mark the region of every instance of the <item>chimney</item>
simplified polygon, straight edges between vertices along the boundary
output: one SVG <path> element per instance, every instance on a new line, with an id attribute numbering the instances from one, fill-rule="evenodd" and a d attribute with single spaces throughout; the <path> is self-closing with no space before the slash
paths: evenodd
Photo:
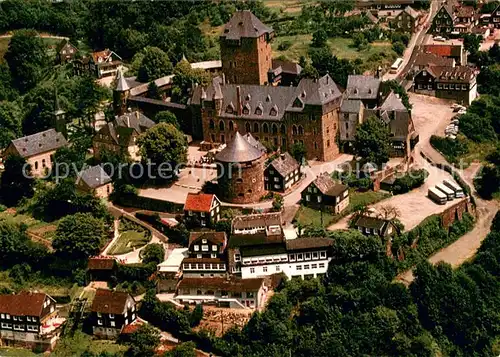
<path id="1" fill-rule="evenodd" d="M 285 160 L 285 155 L 283 152 L 281 155 L 280 153 L 280 158 L 283 160 Z"/>
<path id="2" fill-rule="evenodd" d="M 129 115 L 126 115 L 127 121 L 127 127 L 131 128 L 130 127 L 130 119 Z"/>
<path id="3" fill-rule="evenodd" d="M 226 84 L 226 80 L 225 73 L 222 73 L 222 84 L 225 85 Z"/>
<path id="4" fill-rule="evenodd" d="M 242 111 L 241 94 L 241 90 L 240 86 L 238 86 L 236 87 L 237 103 L 237 112 L 238 116 L 240 116 L 242 115 Z"/>

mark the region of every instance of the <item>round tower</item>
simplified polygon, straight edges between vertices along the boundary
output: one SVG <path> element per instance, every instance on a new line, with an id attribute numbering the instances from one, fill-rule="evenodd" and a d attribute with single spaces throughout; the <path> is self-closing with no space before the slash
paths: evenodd
<path id="1" fill-rule="evenodd" d="M 127 110 L 127 102 L 130 92 L 130 87 L 127 82 L 123 74 L 121 68 L 117 72 L 116 82 L 116 86 L 113 92 L 113 106 L 115 115 L 123 115 Z"/>
<path id="2" fill-rule="evenodd" d="M 217 163 L 218 177 L 218 181 L 220 192 L 220 196 L 223 201 L 240 204 L 258 202 L 264 194 L 264 172 L 265 156 L 263 152 L 250 144 L 239 132 L 236 132 L 234 140 L 227 145 L 224 149 L 214 157 Z"/>

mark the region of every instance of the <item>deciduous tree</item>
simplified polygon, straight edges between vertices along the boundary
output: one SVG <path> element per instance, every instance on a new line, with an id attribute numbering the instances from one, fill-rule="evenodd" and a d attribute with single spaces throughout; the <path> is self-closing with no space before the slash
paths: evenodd
<path id="1" fill-rule="evenodd" d="M 160 49 L 156 47 L 151 47 L 149 46 L 143 49 L 144 56 L 142 60 L 141 64 L 138 70 L 138 79 L 142 82 L 149 82 L 167 75 L 172 73 L 172 64 L 167 54 Z"/>
<path id="2" fill-rule="evenodd" d="M 170 163 L 173 169 L 177 164 L 186 162 L 187 152 L 186 140 L 183 133 L 179 131 L 176 127 L 171 124 L 164 123 L 160 123 L 148 130 L 138 138 L 137 142 L 140 148 L 140 154 L 144 160 L 149 160 L 153 163 L 159 165 L 163 163 Z"/>
<path id="3" fill-rule="evenodd" d="M 390 130 L 382 121 L 375 117 L 370 117 L 362 124 L 358 128 L 355 135 L 354 148 L 356 154 L 362 158 L 365 163 L 372 163 L 380 167 L 389 160 L 390 147 L 391 143 L 390 138 Z"/>

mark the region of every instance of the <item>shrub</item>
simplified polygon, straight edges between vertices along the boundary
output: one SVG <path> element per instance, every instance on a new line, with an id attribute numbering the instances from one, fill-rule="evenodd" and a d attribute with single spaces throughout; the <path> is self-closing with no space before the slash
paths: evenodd
<path id="1" fill-rule="evenodd" d="M 286 40 L 287 41 L 282 41 L 278 46 L 278 50 L 281 51 L 285 51 L 289 49 L 293 44 L 292 41 Z"/>
<path id="2" fill-rule="evenodd" d="M 425 181 L 428 176 L 428 172 L 424 169 L 418 170 L 412 170 L 407 174 L 403 176 L 396 179 L 393 186 L 393 194 L 401 194 L 406 193 L 416 188 L 421 186 Z"/>
<path id="3" fill-rule="evenodd" d="M 460 157 L 468 153 L 468 146 L 466 140 L 459 137 L 455 140 L 454 140 L 433 135 L 430 139 L 430 142 L 433 147 L 446 157 L 447 160 L 452 163 L 457 163 L 459 158 Z"/>

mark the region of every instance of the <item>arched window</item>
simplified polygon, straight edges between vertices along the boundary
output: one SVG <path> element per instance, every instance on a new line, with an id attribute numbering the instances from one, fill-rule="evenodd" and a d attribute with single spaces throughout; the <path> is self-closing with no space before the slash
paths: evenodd
<path id="1" fill-rule="evenodd" d="M 304 134 L 304 130 L 302 126 L 300 124 L 298 128 L 298 133 L 299 135 L 303 135 Z"/>
<path id="2" fill-rule="evenodd" d="M 220 131 L 224 131 L 225 129 L 225 125 L 223 120 L 220 120 L 219 125 L 219 129 Z"/>
<path id="3" fill-rule="evenodd" d="M 251 127 L 249 123 L 247 123 L 249 122 L 245 123 L 245 129 L 247 133 L 251 132 Z"/>
<path id="4" fill-rule="evenodd" d="M 268 133 L 269 132 L 269 128 L 267 123 L 265 123 L 262 125 L 263 131 L 264 133 Z"/>
<path id="5" fill-rule="evenodd" d="M 35 161 L 35 168 L 37 171 L 38 167 L 38 161 Z"/>
<path id="6" fill-rule="evenodd" d="M 230 131 L 234 131 L 234 125 L 233 121 L 229 121 L 229 129 Z"/>
<path id="7" fill-rule="evenodd" d="M 292 133 L 293 135 L 297 135 L 297 127 L 298 126 L 294 125 L 292 127 Z"/>
<path id="8" fill-rule="evenodd" d="M 215 124 L 213 120 L 211 119 L 209 123 L 209 127 L 210 129 L 214 129 L 215 128 Z"/>
<path id="9" fill-rule="evenodd" d="M 282 134 L 286 134 L 286 126 L 283 124 L 281 124 L 280 129 L 280 133 Z"/>
<path id="10" fill-rule="evenodd" d="M 260 132 L 259 131 L 259 125 L 258 123 L 254 123 L 253 126 L 253 131 L 256 133 Z"/>
<path id="11" fill-rule="evenodd" d="M 272 133 L 274 134 L 278 134 L 278 129 L 277 125 L 273 123 L 272 126 Z"/>
<path id="12" fill-rule="evenodd" d="M 245 105 L 243 109 L 243 113 L 244 115 L 248 115 L 250 113 L 250 109 L 251 109 L 249 104 L 248 103 L 246 104 Z"/>
<path id="13" fill-rule="evenodd" d="M 226 108 L 226 113 L 231 114 L 233 113 L 235 109 L 233 103 L 231 102 Z"/>

